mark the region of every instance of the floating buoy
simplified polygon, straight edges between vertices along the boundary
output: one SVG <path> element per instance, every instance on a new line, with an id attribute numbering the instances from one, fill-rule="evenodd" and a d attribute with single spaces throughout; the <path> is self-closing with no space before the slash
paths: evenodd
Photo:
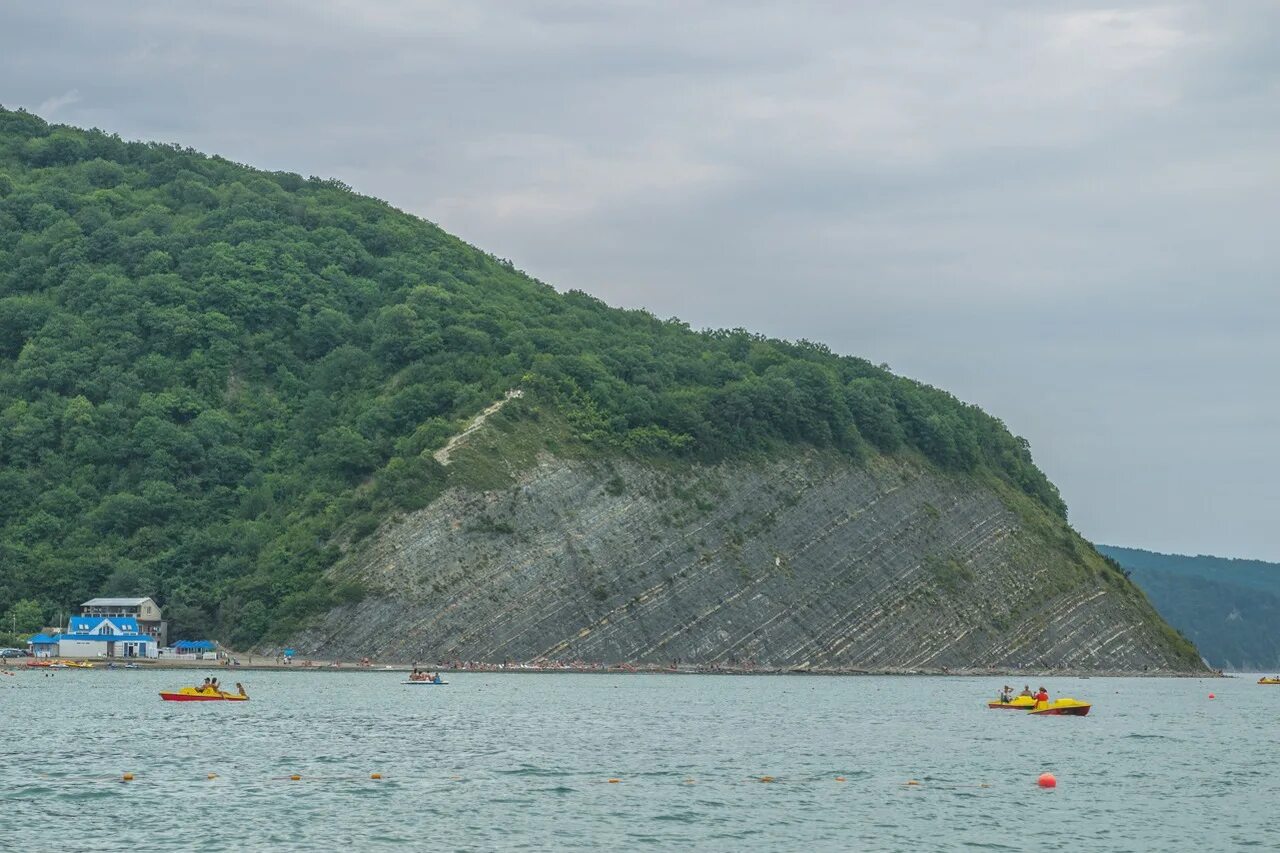
<path id="1" fill-rule="evenodd" d="M 299 781 L 301 780 L 301 776 L 297 774 L 292 774 L 294 775 L 290 775 L 289 779 L 292 781 Z"/>
<path id="2" fill-rule="evenodd" d="M 128 772 L 124 772 L 122 776 L 122 781 L 134 781 L 134 775 Z"/>
<path id="3" fill-rule="evenodd" d="M 370 779 L 374 780 L 378 780 L 382 779 L 382 774 L 374 772 L 370 775 Z"/>
<path id="4" fill-rule="evenodd" d="M 840 782 L 844 782 L 846 781 L 846 777 L 842 776 L 836 776 L 834 781 Z"/>
<path id="5" fill-rule="evenodd" d="M 917 780 L 911 779 L 913 780 L 907 780 L 906 785 L 911 786 L 917 786 L 920 784 Z"/>
<path id="6" fill-rule="evenodd" d="M 610 784 L 615 784 L 620 783 L 621 780 L 618 778 L 610 778 L 606 781 Z"/>
<path id="7" fill-rule="evenodd" d="M 216 779 L 217 777 L 218 779 L 217 774 L 213 773 L 208 773 L 207 775 L 207 779 L 212 780 Z"/>
<path id="8" fill-rule="evenodd" d="M 1043 788 L 1056 788 L 1056 778 L 1052 773 L 1046 772 L 1038 776 L 1037 784 Z"/>
<path id="9" fill-rule="evenodd" d="M 763 783 L 771 783 L 775 781 L 773 776 L 765 776 L 759 777 L 759 781 Z"/>
<path id="10" fill-rule="evenodd" d="M 1208 696 L 1209 699 L 1215 699 L 1215 694 L 1213 693 L 1209 693 Z"/>
<path id="11" fill-rule="evenodd" d="M 685 779 L 684 780 L 684 784 L 690 785 L 695 784 L 695 780 L 691 778 L 687 778 Z"/>

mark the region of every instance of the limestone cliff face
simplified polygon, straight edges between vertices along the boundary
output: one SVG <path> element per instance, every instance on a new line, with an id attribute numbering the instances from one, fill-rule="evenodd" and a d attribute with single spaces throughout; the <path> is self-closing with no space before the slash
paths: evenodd
<path id="1" fill-rule="evenodd" d="M 1137 591 L 1061 522 L 974 477 L 953 478 L 907 460 L 876 457 L 865 464 L 814 451 L 767 463 L 653 467 L 633 461 L 576 459 L 543 451 L 496 489 L 454 487 L 426 508 L 388 524 L 352 550 L 337 574 L 370 590 L 362 602 L 337 609 L 296 643 L 316 656 L 436 660 L 535 660 L 726 664 L 744 661 L 778 667 L 894 669 L 1027 666 L 1125 670 L 1198 670 L 1195 652 L 1164 625 Z"/>

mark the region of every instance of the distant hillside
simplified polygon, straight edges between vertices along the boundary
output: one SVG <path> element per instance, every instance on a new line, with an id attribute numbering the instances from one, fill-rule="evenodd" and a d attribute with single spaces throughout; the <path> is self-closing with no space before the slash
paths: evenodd
<path id="1" fill-rule="evenodd" d="M 320 647 L 482 653 L 499 658 L 556 648 L 556 655 L 676 654 L 692 662 L 730 656 L 843 665 L 1028 663 L 1137 668 L 1196 668 L 1195 650 L 1163 623 L 1140 594 L 1069 527 L 1058 491 L 1034 464 L 1027 443 L 977 406 L 816 343 L 774 340 L 743 330 L 694 331 L 681 321 L 613 308 L 583 293 L 561 293 L 431 225 L 329 179 L 260 171 L 191 150 L 50 124 L 28 113 L 0 110 L 0 620 L 19 633 L 96 594 L 153 595 L 174 621 L 172 636 L 210 635 L 241 648 L 291 639 L 367 599 L 392 618 L 375 637 L 349 619 Z M 454 562 L 435 556 L 426 575 L 409 577 L 402 559 L 426 559 L 426 551 L 390 547 L 388 530 L 425 542 L 418 526 L 440 523 Z M 466 635 L 477 625 L 506 642 L 496 647 L 435 631 L 405 635 L 398 608 Z M 469 441 L 437 455 L 478 416 L 516 388 L 524 392 Z M 506 430 L 491 452 L 477 453 L 495 428 Z M 538 576 L 537 595 L 517 593 Z"/>
<path id="2" fill-rule="evenodd" d="M 1212 666 L 1243 671 L 1280 670 L 1280 564 L 1251 560 L 1201 556 L 1172 555 L 1100 544 L 1096 549 L 1124 567 L 1156 608 L 1169 622 L 1192 640 Z"/>

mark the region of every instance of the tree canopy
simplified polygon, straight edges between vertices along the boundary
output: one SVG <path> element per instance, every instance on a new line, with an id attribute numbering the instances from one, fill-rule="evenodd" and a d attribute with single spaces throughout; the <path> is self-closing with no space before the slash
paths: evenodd
<path id="1" fill-rule="evenodd" d="M 129 591 L 158 598 L 175 621 L 174 636 L 211 632 L 238 646 L 287 633 L 309 615 L 358 590 L 334 589 L 323 580 L 341 530 L 430 502 L 447 484 L 447 473 L 430 457 L 467 419 L 517 385 L 535 390 L 602 451 L 714 461 L 800 444 L 837 448 L 850 455 L 913 453 L 946 470 L 988 472 L 1011 482 L 1061 516 L 1066 510 L 1056 490 L 1033 463 L 1026 443 L 977 407 L 816 343 L 773 340 L 740 329 L 703 331 L 641 311 L 615 309 L 581 292 L 560 293 L 428 223 L 327 179 L 261 171 L 171 145 L 123 141 L 115 135 L 48 124 L 30 113 L 0 109 L 0 614 L 17 606 L 26 625 L 33 601 L 45 620 L 95 593 Z"/>

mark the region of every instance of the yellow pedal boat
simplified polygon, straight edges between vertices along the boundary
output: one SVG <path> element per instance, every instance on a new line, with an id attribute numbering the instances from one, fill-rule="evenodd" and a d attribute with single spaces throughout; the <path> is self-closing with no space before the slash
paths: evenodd
<path id="1" fill-rule="evenodd" d="M 1257 684 L 1274 685 L 1280 685 L 1280 677 L 1263 677 L 1258 680 Z"/>
<path id="2" fill-rule="evenodd" d="M 1028 713 L 1032 715 L 1044 715 L 1055 716 L 1059 715 L 1084 716 L 1088 714 L 1092 704 L 1079 701 L 1069 697 L 1063 697 L 1051 702 L 1037 703 Z"/>
<path id="3" fill-rule="evenodd" d="M 191 687 L 184 687 L 176 691 L 163 691 L 159 693 L 163 700 L 170 701 L 247 701 L 249 696 L 214 690 L 204 690 Z"/>
<path id="4" fill-rule="evenodd" d="M 1005 709 L 1025 711 L 1031 710 L 1035 704 L 1035 698 L 1023 695 L 1014 697 L 1011 701 L 1007 702 L 995 701 L 988 703 L 988 709 Z"/>

